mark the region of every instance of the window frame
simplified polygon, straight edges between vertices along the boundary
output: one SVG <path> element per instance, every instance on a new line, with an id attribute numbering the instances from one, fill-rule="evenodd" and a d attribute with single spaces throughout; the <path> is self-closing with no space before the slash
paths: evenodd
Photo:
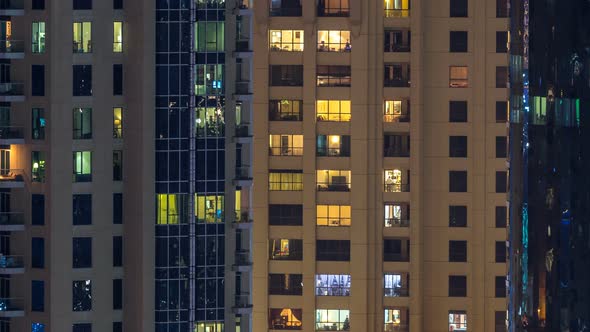
<path id="1" fill-rule="evenodd" d="M 347 227 L 351 226 L 351 215 L 352 213 L 350 205 L 321 204 L 317 204 L 316 207 L 316 226 L 321 227 L 321 226 L 332 227 Z M 325 210 L 325 213 L 322 212 Z"/>
<path id="2" fill-rule="evenodd" d="M 351 275 L 347 274 L 315 274 L 315 296 L 350 296 L 351 286 Z M 333 279 L 330 282 L 330 277 Z"/>
<path id="3" fill-rule="evenodd" d="M 316 100 L 316 119 L 318 122 L 322 122 L 326 121 L 331 122 L 351 122 L 351 100 Z M 333 111 L 332 108 L 337 106 L 337 111 Z M 325 103 L 325 107 L 321 107 L 320 105 L 324 105 Z M 320 109 L 325 109 L 321 111 Z"/>
<path id="4" fill-rule="evenodd" d="M 351 52 L 351 30 L 317 30 L 317 41 L 316 50 L 319 52 Z M 327 40 L 327 42 L 324 41 L 321 36 L 324 33 Z M 332 38 L 335 38 L 339 40 L 339 42 L 331 42 Z M 348 37 L 342 35 L 348 33 Z M 342 42 L 345 38 L 346 42 Z M 339 34 L 337 36 L 332 34 Z M 334 48 L 331 47 L 334 46 Z"/>
<path id="5" fill-rule="evenodd" d="M 73 36 L 72 34 L 73 48 L 73 53 L 78 54 L 92 53 L 92 21 L 76 21 L 72 23 L 72 27 Z M 85 36 L 85 30 L 88 29 L 91 31 Z M 85 38 L 88 37 L 88 39 Z"/>
<path id="6" fill-rule="evenodd" d="M 122 21 L 113 21 L 113 53 L 123 53 L 124 39 L 124 25 Z"/>
<path id="7" fill-rule="evenodd" d="M 269 191 L 303 191 L 303 175 L 302 171 L 288 170 L 270 170 L 268 179 L 269 183 Z M 274 174 L 278 174 L 278 182 L 273 180 L 272 178 Z"/>
<path id="8" fill-rule="evenodd" d="M 272 52 L 304 52 L 304 34 L 305 36 L 304 30 L 280 29 L 270 29 L 269 32 L 269 50 Z M 290 42 L 289 39 L 289 34 L 290 36 Z"/>
<path id="9" fill-rule="evenodd" d="M 73 151 L 73 182 L 92 182 L 92 151 Z M 89 166 L 85 166 L 84 159 L 88 159 Z"/>
<path id="10" fill-rule="evenodd" d="M 72 133 L 73 137 L 72 138 L 76 140 L 81 139 L 92 139 L 93 133 L 92 108 L 86 107 L 77 107 L 72 110 L 73 118 Z"/>

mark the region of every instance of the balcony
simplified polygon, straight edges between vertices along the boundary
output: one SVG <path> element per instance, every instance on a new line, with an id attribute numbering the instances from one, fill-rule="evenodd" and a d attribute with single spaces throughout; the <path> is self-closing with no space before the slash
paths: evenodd
<path id="1" fill-rule="evenodd" d="M 389 253 L 385 252 L 384 255 L 384 261 L 387 262 L 409 262 L 409 256 L 408 254 L 400 253 Z"/>
<path id="2" fill-rule="evenodd" d="M 0 145 L 20 144 L 24 144 L 24 127 L 0 127 Z"/>
<path id="3" fill-rule="evenodd" d="M 25 172 L 21 169 L 5 169 L 0 171 L 0 188 L 24 188 L 25 184 Z"/>
<path id="4" fill-rule="evenodd" d="M 409 295 L 409 289 L 406 287 L 394 287 L 392 288 L 385 288 L 384 291 L 384 296 L 387 297 L 408 297 Z"/>
<path id="5" fill-rule="evenodd" d="M 409 325 L 403 324 L 389 323 L 385 323 L 385 327 L 384 331 L 387 332 L 409 332 Z"/>
<path id="6" fill-rule="evenodd" d="M 270 11 L 269 16 L 272 17 L 298 17 L 302 16 L 302 7 L 300 6 L 289 7 L 283 6 L 277 6 L 279 7 L 274 7 L 270 8 Z"/>
<path id="7" fill-rule="evenodd" d="M 24 212 L 0 212 L 0 231 L 10 232 L 11 231 L 24 231 L 25 227 L 24 226 Z"/>
<path id="8" fill-rule="evenodd" d="M 244 212 L 236 211 L 236 217 L 234 222 L 233 225 L 236 229 L 251 229 L 253 224 L 253 221 L 250 216 L 248 212 Z"/>
<path id="9" fill-rule="evenodd" d="M 410 9 L 396 8 L 385 8 L 384 11 L 384 17 L 387 18 L 409 18 L 410 16 Z"/>
<path id="10" fill-rule="evenodd" d="M 409 183 L 405 184 L 395 183 L 386 183 L 384 186 L 384 192 L 388 192 L 392 193 L 397 192 L 410 192 L 410 185 Z"/>
<path id="11" fill-rule="evenodd" d="M 243 165 L 236 167 L 236 168 L 234 180 L 234 185 L 244 187 L 251 186 L 252 182 L 251 170 L 249 165 Z"/>
<path id="12" fill-rule="evenodd" d="M 252 262 L 250 258 L 250 252 L 247 250 L 236 250 L 235 255 L 235 260 L 233 266 L 232 264 L 232 268 L 234 271 L 241 272 L 247 272 L 251 270 L 252 268 Z"/>
<path id="13" fill-rule="evenodd" d="M 384 52 L 388 53 L 411 52 L 411 32 L 408 30 L 399 30 L 385 30 L 384 37 Z"/>
<path id="14" fill-rule="evenodd" d="M 384 87 L 410 87 L 410 82 L 409 78 L 399 77 L 395 77 L 391 78 L 385 78 L 384 81 Z"/>
<path id="15" fill-rule="evenodd" d="M 24 300 L 21 298 L 0 298 L 0 317 L 6 318 L 13 317 L 24 317 Z"/>
<path id="16" fill-rule="evenodd" d="M 250 58 L 252 55 L 252 50 L 250 46 L 250 40 L 245 38 L 241 38 L 236 41 L 236 44 L 234 52 L 234 56 L 240 58 Z"/>
<path id="17" fill-rule="evenodd" d="M 251 82 L 249 81 L 236 81 L 235 85 L 235 89 L 234 98 L 238 101 L 247 101 L 252 100 L 252 95 Z"/>
<path id="18" fill-rule="evenodd" d="M 242 16 L 247 15 L 251 15 L 252 11 L 252 1 L 254 0 L 236 0 L 238 11 L 239 9 L 238 15 Z"/>
<path id="19" fill-rule="evenodd" d="M 234 304 L 232 307 L 232 311 L 237 315 L 251 314 L 252 312 L 253 306 L 250 300 L 250 294 L 244 293 L 239 294 L 235 295 L 235 299 Z"/>
<path id="20" fill-rule="evenodd" d="M 0 274 L 21 274 L 25 272 L 24 260 L 24 256 L 6 255 L 0 255 Z"/>
<path id="21" fill-rule="evenodd" d="M 242 144 L 251 143 L 252 141 L 252 135 L 250 132 L 250 124 L 248 123 L 243 123 L 236 126 L 235 131 L 234 139 L 236 143 L 240 143 Z"/>
<path id="22" fill-rule="evenodd" d="M 0 85 L 0 102 L 21 102 L 25 100 L 24 87 L 24 83 L 16 82 L 2 82 Z"/>
<path id="23" fill-rule="evenodd" d="M 385 218 L 385 227 L 388 228 L 397 227 L 406 228 L 410 226 L 410 221 L 409 219 L 391 218 Z"/>
<path id="24" fill-rule="evenodd" d="M 24 41 L 10 40 L 0 40 L 0 59 L 23 59 L 25 54 L 24 47 Z"/>
<path id="25" fill-rule="evenodd" d="M 23 16 L 25 12 L 24 9 L 24 0 L 0 0 L 0 16 Z"/>

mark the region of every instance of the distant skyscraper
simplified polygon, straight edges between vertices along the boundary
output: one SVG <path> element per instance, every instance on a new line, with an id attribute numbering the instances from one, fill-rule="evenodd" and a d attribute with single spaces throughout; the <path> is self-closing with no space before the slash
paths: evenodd
<path id="1" fill-rule="evenodd" d="M 509 309 L 510 331 L 586 331 L 590 329 L 590 209 L 590 176 L 586 173 L 590 166 L 590 138 L 588 110 L 590 103 L 590 2 L 582 0 L 548 1 L 513 0 L 511 4 L 512 19 L 511 32 L 510 165 L 510 292 Z"/>

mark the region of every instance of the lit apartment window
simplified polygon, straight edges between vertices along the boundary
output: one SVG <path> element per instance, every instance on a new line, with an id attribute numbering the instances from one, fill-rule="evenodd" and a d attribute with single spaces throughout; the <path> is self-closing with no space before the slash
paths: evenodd
<path id="1" fill-rule="evenodd" d="M 315 314 L 316 318 L 316 331 L 350 331 L 350 310 L 342 309 L 343 310 L 333 309 L 317 309 Z"/>
<path id="2" fill-rule="evenodd" d="M 408 274 L 404 275 L 397 273 L 392 274 L 388 273 L 384 275 L 384 297 L 406 297 L 409 295 L 408 280 L 409 282 Z"/>
<path id="3" fill-rule="evenodd" d="M 269 274 L 268 282 L 269 292 L 270 295 L 302 295 L 303 291 L 303 281 L 302 274 Z"/>
<path id="4" fill-rule="evenodd" d="M 384 331 L 388 332 L 401 331 L 408 331 L 409 329 L 408 325 L 409 319 L 409 312 L 407 309 L 397 308 L 385 308 L 384 311 Z"/>
<path id="5" fill-rule="evenodd" d="M 316 81 L 318 87 L 350 87 L 351 83 L 351 67 L 349 66 L 320 65 L 319 65 L 318 64 L 316 71 Z"/>
<path id="6" fill-rule="evenodd" d="M 349 0 L 318 0 L 317 11 L 317 16 L 320 17 L 332 16 L 341 17 L 346 17 L 350 15 L 350 7 Z"/>
<path id="7" fill-rule="evenodd" d="M 219 223 L 223 222 L 224 200 L 225 197 L 222 195 L 218 195 L 212 194 L 208 195 L 202 194 L 195 194 L 195 215 L 197 223 Z"/>
<path id="8" fill-rule="evenodd" d="M 302 171 L 298 170 L 285 170 L 277 171 L 273 170 L 269 172 L 269 191 L 303 191 L 303 176 Z"/>
<path id="9" fill-rule="evenodd" d="M 281 260 L 298 261 L 302 260 L 303 246 L 302 240 L 298 239 L 269 239 L 269 260 Z"/>
<path id="10" fill-rule="evenodd" d="M 450 66 L 449 69 L 449 87 L 454 88 L 468 88 L 468 66 Z"/>
<path id="11" fill-rule="evenodd" d="M 31 154 L 31 182 L 45 182 L 45 166 L 46 166 L 45 162 L 44 151 L 32 151 Z"/>
<path id="12" fill-rule="evenodd" d="M 122 119 L 122 115 L 123 109 L 120 107 L 117 107 L 113 108 L 113 138 L 117 138 L 118 139 L 122 138 L 122 132 L 123 128 Z"/>
<path id="13" fill-rule="evenodd" d="M 386 122 L 396 123 L 401 122 L 410 122 L 410 105 L 408 100 L 405 101 L 401 100 L 384 100 L 383 121 Z"/>
<path id="14" fill-rule="evenodd" d="M 73 302 L 72 309 L 74 312 L 83 311 L 88 311 L 92 310 L 92 287 L 91 280 L 78 280 L 72 282 L 72 288 Z"/>
<path id="15" fill-rule="evenodd" d="M 384 17 L 410 17 L 410 0 L 384 0 Z"/>
<path id="16" fill-rule="evenodd" d="M 46 122 L 45 113 L 43 108 L 32 108 L 32 139 L 37 140 L 41 140 L 45 139 L 45 132 Z"/>
<path id="17" fill-rule="evenodd" d="M 90 22 L 73 22 L 73 53 L 88 53 L 92 52 L 92 41 L 91 37 L 92 23 Z"/>
<path id="18" fill-rule="evenodd" d="M 302 100 L 269 100 L 269 121 L 302 121 Z"/>
<path id="19" fill-rule="evenodd" d="M 351 275 L 325 274 L 317 274 L 316 279 L 315 292 L 316 296 L 350 296 L 351 279 Z"/>
<path id="20" fill-rule="evenodd" d="M 73 182 L 88 182 L 92 181 L 92 151 L 74 151 L 73 154 Z"/>
<path id="21" fill-rule="evenodd" d="M 351 117 L 351 102 L 348 100 L 318 100 L 316 103 L 316 115 L 317 121 L 327 121 L 346 122 L 350 121 Z"/>
<path id="22" fill-rule="evenodd" d="M 318 135 L 316 142 L 316 156 L 344 157 L 350 157 L 350 135 Z"/>
<path id="23" fill-rule="evenodd" d="M 466 311 L 460 311 L 452 310 L 454 311 L 449 311 L 449 323 L 448 330 L 449 332 L 456 331 L 468 331 L 467 326 L 467 315 Z"/>
<path id="24" fill-rule="evenodd" d="M 384 32 L 384 52 L 409 52 L 411 49 L 411 31 L 407 30 L 395 30 L 385 29 Z"/>
<path id="25" fill-rule="evenodd" d="M 269 135 L 269 156 L 303 156 L 303 135 Z"/>
<path id="26" fill-rule="evenodd" d="M 92 139 L 92 108 L 73 108 L 73 139 Z"/>
<path id="27" fill-rule="evenodd" d="M 317 205 L 316 210 L 316 226 L 351 226 L 351 205 Z"/>
<path id="28" fill-rule="evenodd" d="M 209 137 L 222 136 L 224 135 L 225 124 L 224 121 L 223 113 L 220 108 L 216 107 L 197 107 L 195 112 L 196 112 L 195 118 L 196 126 L 196 133 L 198 137 L 209 136 Z"/>
<path id="29" fill-rule="evenodd" d="M 282 308 L 269 308 L 269 329 L 276 330 L 302 330 L 302 309 Z"/>
<path id="30" fill-rule="evenodd" d="M 390 204 L 385 204 L 384 213 L 384 226 L 388 228 L 391 227 L 408 227 L 410 222 L 410 206 L 407 204 L 395 203 Z"/>
<path id="31" fill-rule="evenodd" d="M 124 52 L 123 51 L 123 22 L 118 21 L 114 21 L 116 22 L 113 22 L 113 52 L 118 53 Z"/>
<path id="32" fill-rule="evenodd" d="M 197 7 L 197 8 L 210 9 L 214 9 L 221 8 L 219 7 L 225 8 L 225 0 L 195 0 Z"/>
<path id="33" fill-rule="evenodd" d="M 318 191 L 350 191 L 351 185 L 351 171 L 347 170 L 316 170 L 316 183 Z"/>
<path id="34" fill-rule="evenodd" d="M 46 44 L 45 42 L 46 38 L 45 22 L 32 22 L 32 53 L 44 53 Z"/>
<path id="35" fill-rule="evenodd" d="M 302 0 L 270 0 L 270 16 L 302 16 Z"/>
<path id="36" fill-rule="evenodd" d="M 289 51 L 302 52 L 304 49 L 304 30 L 270 30 L 270 51 Z"/>
<path id="37" fill-rule="evenodd" d="M 156 216 L 158 225 L 175 224 L 183 224 L 188 222 L 188 196 L 181 194 L 158 194 L 156 201 Z"/>
<path id="38" fill-rule="evenodd" d="M 334 30 L 318 30 L 317 48 L 319 52 L 351 52 L 350 31 Z"/>
<path id="39" fill-rule="evenodd" d="M 410 63 L 396 63 L 394 64 L 384 64 L 384 87 L 410 87 Z"/>
<path id="40" fill-rule="evenodd" d="M 390 169 L 384 171 L 384 192 L 409 192 L 410 188 L 409 179 L 409 171 L 404 173 L 401 169 Z"/>
<path id="41" fill-rule="evenodd" d="M 200 52 L 224 52 L 224 32 L 225 22 L 213 22 L 210 21 L 206 22 L 195 22 L 195 51 Z"/>
<path id="42" fill-rule="evenodd" d="M 224 72 L 223 74 L 224 66 L 221 64 L 215 64 L 211 65 L 197 64 L 195 70 L 195 95 L 217 95 L 222 93 L 224 88 L 223 84 L 224 78 Z"/>
<path id="43" fill-rule="evenodd" d="M 122 181 L 123 168 L 122 161 L 123 163 L 122 157 L 123 151 L 121 150 L 114 150 L 113 153 L 113 181 Z"/>

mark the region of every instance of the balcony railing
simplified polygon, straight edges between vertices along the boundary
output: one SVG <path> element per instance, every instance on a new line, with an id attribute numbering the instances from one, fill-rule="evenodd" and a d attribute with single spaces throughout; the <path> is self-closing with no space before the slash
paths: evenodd
<path id="1" fill-rule="evenodd" d="M 235 51 L 240 52 L 250 52 L 252 51 L 250 47 L 250 40 L 248 39 L 238 39 L 236 42 L 236 44 Z"/>
<path id="2" fill-rule="evenodd" d="M 0 40 L 0 53 L 24 53 L 24 41 L 18 40 Z"/>
<path id="3" fill-rule="evenodd" d="M 22 212 L 0 212 L 0 227 L 5 226 L 17 226 L 24 225 L 24 213 Z"/>
<path id="4" fill-rule="evenodd" d="M 346 17 L 350 16 L 350 9 L 348 8 L 326 8 L 323 6 L 318 5 L 317 10 L 317 16 L 320 17 Z"/>
<path id="5" fill-rule="evenodd" d="M 23 170 L 21 169 L 1 169 L 0 172 L 0 185 L 4 182 L 24 182 L 25 180 L 25 174 Z"/>
<path id="6" fill-rule="evenodd" d="M 409 44 L 403 44 L 399 43 L 401 44 L 385 44 L 384 47 L 384 52 L 410 52 L 411 50 L 411 45 Z"/>
<path id="7" fill-rule="evenodd" d="M 388 252 L 384 253 L 384 261 L 389 262 L 409 262 L 409 254 L 397 253 L 386 253 Z"/>
<path id="8" fill-rule="evenodd" d="M 14 82 L 2 82 L 4 83 L 0 83 L 0 96 L 24 96 L 24 83 Z"/>
<path id="9" fill-rule="evenodd" d="M 251 137 L 250 130 L 249 132 L 250 125 L 246 123 L 242 123 L 242 124 L 236 126 L 235 131 L 235 137 Z"/>
<path id="10" fill-rule="evenodd" d="M 250 252 L 246 250 L 236 250 L 235 255 L 235 260 L 234 265 L 239 266 L 248 266 L 252 265 L 252 262 L 250 258 Z"/>
<path id="11" fill-rule="evenodd" d="M 14 127 L 10 126 L 12 127 L 0 127 L 0 140 L 9 140 L 20 139 L 24 139 L 24 128 L 22 127 Z"/>
<path id="12" fill-rule="evenodd" d="M 316 150 L 316 156 L 321 157 L 349 157 L 350 155 L 350 149 L 338 148 L 326 148 L 322 147 L 322 148 L 318 147 Z"/>
<path id="13" fill-rule="evenodd" d="M 385 323 L 385 327 L 384 332 L 409 332 L 409 325 L 405 324 Z"/>
<path id="14" fill-rule="evenodd" d="M 246 293 L 242 293 L 240 294 L 236 294 L 235 296 L 234 307 L 239 308 L 248 308 L 252 307 L 252 304 L 250 300 L 250 294 Z"/>
<path id="15" fill-rule="evenodd" d="M 387 297 L 408 297 L 409 295 L 409 289 L 406 287 L 395 287 L 393 288 L 385 288 L 384 291 L 384 296 Z"/>
<path id="16" fill-rule="evenodd" d="M 250 166 L 242 165 L 243 166 L 236 167 L 236 172 L 235 178 L 239 180 L 251 180 L 252 178 L 252 176 L 250 174 Z"/>
<path id="17" fill-rule="evenodd" d="M 303 154 L 303 148 L 301 147 L 284 146 L 280 147 L 269 147 L 269 155 L 272 156 L 302 156 Z"/>
<path id="18" fill-rule="evenodd" d="M 317 185 L 317 190 L 320 191 L 333 191 L 346 192 L 350 191 L 351 185 L 350 183 L 326 183 L 318 182 Z"/>
<path id="19" fill-rule="evenodd" d="M 270 8 L 270 15 L 271 17 L 282 16 L 295 17 L 302 16 L 302 8 L 300 7 L 292 7 L 290 8 Z"/>
<path id="20" fill-rule="evenodd" d="M 398 78 L 388 78 L 384 79 L 384 86 L 387 87 L 410 87 L 410 82 L 409 78 L 406 78 L 400 77 Z"/>
<path id="21" fill-rule="evenodd" d="M 21 298 L 0 298 L 0 312 L 13 311 L 23 311 L 24 309 L 24 300 Z"/>
<path id="22" fill-rule="evenodd" d="M 398 114 L 385 113 L 383 116 L 383 121 L 387 123 L 405 123 L 410 122 L 410 112 L 409 110 L 405 110 Z"/>
<path id="23" fill-rule="evenodd" d="M 235 94 L 242 95 L 248 95 L 252 94 L 251 90 L 250 89 L 250 82 L 248 81 L 237 81 L 235 84 Z"/>
<path id="24" fill-rule="evenodd" d="M 410 185 L 409 183 L 407 184 L 385 184 L 384 187 L 384 192 L 410 192 Z"/>
<path id="25" fill-rule="evenodd" d="M 405 158 L 410 157 L 410 153 L 409 149 L 401 149 L 391 148 L 386 146 L 385 148 L 384 146 L 384 157 L 390 157 Z"/>
<path id="26" fill-rule="evenodd" d="M 0 269 L 11 269 L 24 268 L 24 257 L 19 255 L 0 255 Z"/>
<path id="27" fill-rule="evenodd" d="M 409 227 L 410 225 L 410 221 L 409 219 L 389 218 L 385 218 L 385 227 Z"/>
<path id="28" fill-rule="evenodd" d="M 410 17 L 410 10 L 408 9 L 384 9 L 384 17 L 389 18 L 405 18 Z"/>

